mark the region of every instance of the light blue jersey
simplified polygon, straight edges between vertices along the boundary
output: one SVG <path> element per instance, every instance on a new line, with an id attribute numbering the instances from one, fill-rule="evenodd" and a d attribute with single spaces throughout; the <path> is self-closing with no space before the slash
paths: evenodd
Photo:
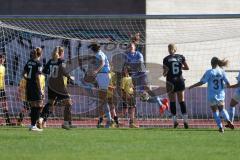
<path id="1" fill-rule="evenodd" d="M 224 87 L 226 83 L 229 83 L 228 79 L 225 72 L 222 68 L 218 67 L 214 69 L 207 70 L 204 75 L 200 81 L 204 83 L 208 83 L 208 100 L 209 102 L 218 101 L 224 101 L 225 99 L 225 92 Z"/>
<path id="2" fill-rule="evenodd" d="M 142 53 L 138 51 L 137 51 L 133 54 L 130 52 L 127 53 L 127 62 L 131 69 L 131 71 L 132 77 L 136 77 L 145 73 L 146 71 L 146 69 L 144 63 L 144 59 Z"/>
<path id="3" fill-rule="evenodd" d="M 101 73 L 109 73 L 110 71 L 110 67 L 108 59 L 106 55 L 100 50 L 96 55 L 97 61 L 98 59 L 98 63 L 97 63 L 99 66 L 99 61 L 103 61 L 104 65 L 100 71 L 98 72 Z"/>

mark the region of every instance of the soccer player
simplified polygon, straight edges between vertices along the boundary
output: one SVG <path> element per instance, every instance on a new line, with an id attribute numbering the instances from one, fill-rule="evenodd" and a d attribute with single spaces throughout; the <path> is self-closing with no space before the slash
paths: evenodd
<path id="1" fill-rule="evenodd" d="M 149 89 L 148 83 L 146 69 L 145 67 L 142 53 L 138 51 L 136 51 L 136 48 L 135 43 L 130 43 L 128 52 L 127 53 L 127 64 L 130 68 L 131 70 L 131 74 L 130 72 L 133 81 L 134 87 L 137 89 L 135 90 L 140 90 L 140 92 L 146 92 L 150 95 L 150 99 L 154 101 L 148 101 L 151 102 L 156 103 L 158 104 L 161 111 L 162 111 L 168 108 L 168 100 L 166 99 L 161 99 L 160 97 L 156 96 L 154 92 Z"/>
<path id="2" fill-rule="evenodd" d="M 104 106 L 105 108 L 105 114 L 107 118 L 107 122 L 105 126 L 107 128 L 109 128 L 111 124 L 111 116 L 109 106 L 107 102 L 107 90 L 109 86 L 110 82 L 109 75 L 110 69 L 110 65 L 107 56 L 102 52 L 100 48 L 100 44 L 96 43 L 92 43 L 89 47 L 94 53 L 96 56 L 97 62 L 96 66 L 98 66 L 94 70 L 92 74 L 95 75 L 96 75 L 96 79 L 99 89 L 98 93 L 98 97 L 99 103 L 97 108 L 99 111 L 99 118 L 97 126 L 98 127 L 102 126 L 104 111 Z"/>
<path id="3" fill-rule="evenodd" d="M 239 103 L 240 99 L 240 71 L 237 78 L 238 83 L 233 85 L 230 85 L 229 88 L 236 88 L 234 96 L 231 98 L 230 105 L 228 112 L 229 114 L 230 120 L 233 124 L 235 113 L 235 106 Z M 227 125 L 226 127 L 228 127 Z"/>
<path id="4" fill-rule="evenodd" d="M 163 74 L 166 78 L 166 87 L 168 94 L 168 95 L 170 102 L 170 109 L 172 116 L 174 128 L 176 128 L 178 125 L 176 114 L 176 95 L 180 106 L 180 107 L 184 122 L 184 127 L 185 129 L 189 128 L 188 123 L 188 118 L 186 106 L 184 99 L 184 95 L 185 85 L 184 79 L 182 75 L 182 70 L 189 70 L 188 64 L 187 64 L 184 56 L 180 54 L 176 54 L 177 48 L 175 44 L 170 44 L 169 43 L 168 48 L 169 55 L 164 58 L 163 61 L 163 70 L 164 68 Z"/>
<path id="5" fill-rule="evenodd" d="M 121 85 L 122 91 L 122 96 L 124 101 L 123 106 L 123 113 L 127 113 L 129 110 L 130 116 L 129 127 L 132 128 L 140 128 L 136 125 L 135 120 L 136 102 L 136 96 L 135 98 L 136 93 L 135 92 L 132 78 L 129 74 L 130 70 L 130 68 L 131 67 L 128 66 L 124 67 L 124 78 L 123 76 Z"/>
<path id="6" fill-rule="evenodd" d="M 52 53 L 52 59 L 49 60 L 43 70 L 43 74 L 44 73 L 49 76 L 48 77 L 48 101 L 44 108 L 42 113 L 41 116 L 42 117 L 44 122 L 43 124 L 44 128 L 49 114 L 49 110 L 53 111 L 55 102 L 57 101 L 62 105 L 64 106 L 64 123 L 62 124 L 62 128 L 65 129 L 69 130 L 72 126 L 72 120 L 71 111 L 72 101 L 68 92 L 67 87 L 67 79 L 71 79 L 71 78 L 70 74 L 66 72 L 66 64 L 65 64 L 63 59 L 64 55 L 64 48 L 59 46 L 58 46 L 56 47 L 55 47 Z"/>
<path id="7" fill-rule="evenodd" d="M 3 108 L 3 112 L 5 115 L 5 119 L 6 125 L 12 125 L 11 121 L 10 120 L 9 111 L 8 113 L 8 108 L 6 100 L 8 99 L 6 99 L 5 84 L 5 68 L 4 64 L 5 60 L 5 56 L 2 54 L 0 54 L 0 99 L 1 107 Z"/>
<path id="8" fill-rule="evenodd" d="M 27 80 L 24 78 L 23 77 L 20 81 L 18 91 L 18 96 L 19 100 L 21 100 L 23 104 L 23 107 L 19 113 L 19 117 L 18 120 L 17 125 L 22 126 L 23 126 L 23 121 L 25 114 L 29 109 L 30 111 L 30 105 L 27 100 L 26 86 Z M 26 77 L 26 76 L 27 75 L 23 76 Z"/>
<path id="9" fill-rule="evenodd" d="M 42 131 L 42 129 L 40 129 L 36 126 L 36 122 L 39 120 L 41 109 L 42 111 L 43 103 L 43 94 L 41 89 L 40 80 L 40 76 L 42 73 L 42 65 L 39 61 L 42 55 L 42 49 L 38 47 L 34 49 L 33 54 L 33 58 L 32 58 L 29 60 L 28 61 L 24 68 L 23 76 L 25 77 L 27 81 L 26 86 L 27 96 L 27 100 L 29 103 L 31 107 L 31 114 L 30 112 L 31 122 L 30 131 Z"/>
<path id="10" fill-rule="evenodd" d="M 107 93 L 108 104 L 110 107 L 111 117 L 113 117 L 114 122 L 116 125 L 116 127 L 119 127 L 119 122 L 118 117 L 116 113 L 117 100 L 116 93 L 116 76 L 114 72 L 112 71 L 110 71 L 109 76 L 110 82 Z M 114 125 L 111 126 L 114 127 Z"/>
<path id="11" fill-rule="evenodd" d="M 194 84 L 189 87 L 189 89 L 200 86 L 206 83 L 208 84 L 208 102 L 212 110 L 214 118 L 216 122 L 219 129 L 219 132 L 223 133 L 224 131 L 220 116 L 219 115 L 219 111 L 223 117 L 227 122 L 227 127 L 234 129 L 234 127 L 229 118 L 229 117 L 228 113 L 224 107 L 225 93 L 224 87 L 225 85 L 229 87 L 230 85 L 225 72 L 222 68 L 228 64 L 228 60 L 221 60 L 216 57 L 211 58 L 211 63 L 212 69 L 207 70 L 199 82 Z"/>

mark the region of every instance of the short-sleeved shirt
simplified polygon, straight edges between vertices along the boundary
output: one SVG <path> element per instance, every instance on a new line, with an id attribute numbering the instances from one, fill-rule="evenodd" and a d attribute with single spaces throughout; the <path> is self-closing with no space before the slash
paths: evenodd
<path id="1" fill-rule="evenodd" d="M 32 59 L 30 59 L 27 63 L 24 68 L 24 70 L 27 75 L 27 83 L 32 84 L 30 85 L 34 85 L 38 84 L 36 82 L 36 76 L 37 74 L 41 74 L 42 72 L 42 63 L 41 65 L 40 61 Z"/>
<path id="2" fill-rule="evenodd" d="M 224 90 L 226 82 L 227 83 L 229 83 L 228 79 L 225 72 L 222 68 L 218 67 L 214 69 L 211 69 L 207 70 L 203 76 L 200 81 L 208 84 L 208 100 L 210 101 L 215 100 L 220 101 L 224 101 L 225 99 L 225 90 Z"/>
<path id="3" fill-rule="evenodd" d="M 132 77 L 136 77 L 145 73 L 146 71 L 146 69 L 144 63 L 144 59 L 142 53 L 138 51 L 133 52 L 135 53 L 128 52 L 127 55 L 127 65 L 130 66 L 131 70 L 131 75 Z"/>
<path id="4" fill-rule="evenodd" d="M 39 60 L 30 59 L 27 63 L 24 68 L 24 72 L 25 72 L 27 76 L 26 75 L 27 84 L 26 82 L 27 99 L 29 101 L 37 101 L 42 99 L 41 94 L 41 88 L 38 88 L 37 81 L 37 76 L 41 74 L 42 72 L 42 65 Z"/>
<path id="5" fill-rule="evenodd" d="M 185 61 L 185 57 L 183 55 L 177 54 L 172 54 L 174 55 L 169 55 L 164 58 L 163 61 L 163 65 L 168 68 L 167 76 L 166 77 L 167 81 L 173 81 L 171 80 L 182 78 L 182 66 Z"/>
<path id="6" fill-rule="evenodd" d="M 132 77 L 128 76 L 129 77 L 124 77 L 122 78 L 121 87 L 124 91 L 125 92 L 131 95 L 134 94 L 134 87 L 132 79 Z"/>
<path id="7" fill-rule="evenodd" d="M 50 89 L 58 94 L 65 95 L 69 95 L 67 88 L 67 77 L 70 77 L 70 75 L 66 70 L 66 63 L 61 59 L 60 59 L 53 65 L 52 65 L 52 69 L 51 67 L 49 67 L 50 70 L 49 75 L 50 75 L 48 79 L 48 86 Z M 47 68 L 47 65 L 46 66 Z"/>
<path id="8" fill-rule="evenodd" d="M 99 72 L 100 73 L 109 73 L 110 71 L 110 65 L 107 57 L 101 50 L 99 51 L 98 51 L 96 55 L 97 61 L 97 65 L 99 65 L 101 60 L 102 61 L 103 61 L 104 66 L 103 66 Z"/>
<path id="9" fill-rule="evenodd" d="M 4 90 L 5 88 L 5 67 L 2 65 L 0 65 L 0 90 Z"/>

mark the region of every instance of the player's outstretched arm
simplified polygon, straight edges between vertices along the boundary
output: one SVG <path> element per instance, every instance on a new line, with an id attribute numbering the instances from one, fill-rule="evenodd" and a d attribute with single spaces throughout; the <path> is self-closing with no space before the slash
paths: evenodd
<path id="1" fill-rule="evenodd" d="M 240 82 L 239 82 L 236 84 L 227 86 L 227 88 L 236 88 L 240 87 Z"/>
<path id="2" fill-rule="evenodd" d="M 201 82 L 198 82 L 188 87 L 189 90 L 196 87 L 203 85 L 204 83 L 200 81 Z"/>

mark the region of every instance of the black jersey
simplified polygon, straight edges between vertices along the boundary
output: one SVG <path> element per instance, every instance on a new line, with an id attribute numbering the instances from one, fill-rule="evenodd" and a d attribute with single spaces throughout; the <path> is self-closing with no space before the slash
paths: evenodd
<path id="1" fill-rule="evenodd" d="M 43 73 L 48 75 L 50 77 L 56 78 L 59 70 L 59 66 L 65 61 L 59 58 L 60 59 L 56 60 L 50 59 L 44 67 L 43 72 Z"/>
<path id="2" fill-rule="evenodd" d="M 37 101 L 42 99 L 41 93 L 41 89 L 38 87 L 37 82 L 37 75 L 42 73 L 42 65 L 39 60 L 30 59 L 27 63 L 24 68 L 24 73 L 25 73 L 28 75 L 26 76 L 27 80 L 26 86 L 27 96 L 27 100 L 30 101 Z"/>
<path id="3" fill-rule="evenodd" d="M 61 59 L 56 60 L 58 61 L 51 60 L 50 59 L 44 68 L 44 73 L 49 75 L 48 80 L 48 87 L 53 91 L 58 94 L 64 95 L 68 95 L 67 86 L 67 78 L 71 77 L 70 76 L 68 72 L 66 70 L 66 63 Z"/>
<path id="4" fill-rule="evenodd" d="M 167 81 L 170 81 L 176 79 L 182 78 L 182 66 L 185 61 L 185 57 L 183 55 L 177 54 L 172 54 L 174 55 L 169 55 L 163 59 L 163 65 L 168 68 L 167 77 L 166 75 Z"/>
<path id="5" fill-rule="evenodd" d="M 32 83 L 36 83 L 36 76 L 37 74 L 41 74 L 42 70 L 42 63 L 41 65 L 40 61 L 32 59 L 30 59 L 27 63 L 24 68 L 24 73 L 28 74 L 27 75 L 26 78 L 28 79 L 26 80 Z"/>

